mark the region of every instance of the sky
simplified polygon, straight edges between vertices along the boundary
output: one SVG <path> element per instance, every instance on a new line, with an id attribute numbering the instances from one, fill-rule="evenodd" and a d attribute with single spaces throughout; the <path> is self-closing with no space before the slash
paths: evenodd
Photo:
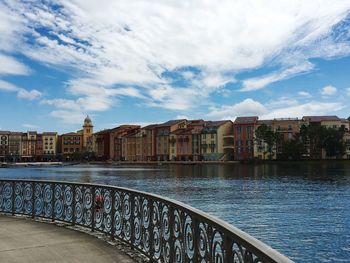
<path id="1" fill-rule="evenodd" d="M 159 1 L 139 0 L 62 0 L 58 1 L 42 0 L 0 0 L 0 130 L 24 131 L 29 130 L 67 132 L 80 129 L 86 114 L 90 116 L 95 127 L 95 131 L 127 123 L 145 125 L 178 118 L 216 120 L 255 115 L 262 119 L 296 117 L 307 115 L 335 115 L 346 118 L 350 116 L 350 0 L 188 0 L 184 1 L 166 0 Z"/>

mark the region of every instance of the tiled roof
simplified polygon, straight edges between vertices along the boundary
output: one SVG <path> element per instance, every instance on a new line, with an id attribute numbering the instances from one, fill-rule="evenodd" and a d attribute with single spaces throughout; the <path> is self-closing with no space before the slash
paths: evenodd
<path id="1" fill-rule="evenodd" d="M 234 124 L 243 124 L 256 123 L 258 121 L 258 117 L 256 116 L 251 116 L 247 117 L 237 117 L 235 121 L 234 120 Z"/>
<path id="2" fill-rule="evenodd" d="M 336 116 L 304 116 L 303 119 L 304 120 L 311 122 L 315 122 L 328 121 L 340 121 L 340 119 Z"/>
<path id="3" fill-rule="evenodd" d="M 42 134 L 45 136 L 46 135 L 57 135 L 57 132 L 43 132 Z"/>

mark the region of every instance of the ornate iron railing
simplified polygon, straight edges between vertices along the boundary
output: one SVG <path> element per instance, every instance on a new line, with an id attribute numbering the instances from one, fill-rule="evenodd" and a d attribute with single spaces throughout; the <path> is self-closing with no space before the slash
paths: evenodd
<path id="1" fill-rule="evenodd" d="M 130 189 L 103 185 L 62 182 L 18 180 L 0 180 L 0 212 L 15 215 L 25 215 L 34 218 L 43 218 L 66 222 L 102 232 L 127 243 L 133 248 L 138 250 L 149 258 L 151 262 L 233 262 L 293 262 L 271 248 L 240 230 L 230 225 L 225 222 L 182 203 L 156 195 Z"/>

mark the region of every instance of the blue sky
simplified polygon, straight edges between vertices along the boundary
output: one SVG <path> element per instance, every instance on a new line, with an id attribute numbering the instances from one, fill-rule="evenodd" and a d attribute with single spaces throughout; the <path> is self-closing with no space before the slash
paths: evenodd
<path id="1" fill-rule="evenodd" d="M 66 132 L 79 129 L 86 114 L 91 116 L 97 130 L 127 123 L 138 123 L 142 125 L 157 123 L 176 118 L 233 119 L 237 116 L 257 115 L 262 119 L 288 117 L 301 117 L 305 115 L 336 115 L 347 118 L 350 114 L 350 0 L 271 0 L 175 1 L 120 0 L 116 1 L 98 0 L 24 1 L 0 0 L 0 110 L 2 114 L 0 130 L 30 130 Z"/>

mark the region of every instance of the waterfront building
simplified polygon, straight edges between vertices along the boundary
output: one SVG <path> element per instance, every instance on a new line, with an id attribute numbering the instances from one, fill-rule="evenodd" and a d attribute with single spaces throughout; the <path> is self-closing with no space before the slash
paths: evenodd
<path id="1" fill-rule="evenodd" d="M 122 137 L 122 160 L 127 161 L 136 161 L 137 159 L 137 138 L 138 138 L 137 134 L 138 134 L 140 130 L 136 129 L 133 129 Z"/>
<path id="2" fill-rule="evenodd" d="M 39 161 L 39 162 L 43 161 L 43 141 L 42 134 L 37 134 L 36 138 L 35 151 L 35 161 Z"/>
<path id="3" fill-rule="evenodd" d="M 110 137 L 109 142 L 110 140 L 110 159 L 114 160 L 115 161 L 122 161 L 124 158 L 126 154 L 126 147 L 125 145 L 124 152 L 124 157 L 123 154 L 123 142 L 122 138 L 127 135 L 139 130 L 141 126 L 137 125 L 122 125 L 115 128 L 111 129 L 110 129 L 109 133 Z"/>
<path id="4" fill-rule="evenodd" d="M 228 120 L 224 120 L 222 121 L 207 121 L 201 131 L 201 151 L 203 160 L 208 161 L 224 161 L 230 159 L 229 152 L 227 152 L 227 148 L 225 144 L 225 136 L 233 133 L 233 125 L 232 121 Z"/>
<path id="5" fill-rule="evenodd" d="M 169 154 L 169 159 L 173 161 L 177 160 L 182 161 L 188 161 L 193 159 L 192 152 L 192 132 L 193 128 L 186 127 L 188 128 L 184 128 L 178 129 L 170 133 L 169 145 L 170 149 Z"/>
<path id="6" fill-rule="evenodd" d="M 190 120 L 188 126 L 186 127 L 191 128 L 192 128 L 191 131 L 192 137 L 191 135 L 192 143 L 191 147 L 192 149 L 192 159 L 193 161 L 197 161 L 201 160 L 201 133 L 206 123 L 204 120 L 200 119 L 198 120 Z"/>
<path id="7" fill-rule="evenodd" d="M 95 150 L 96 158 L 99 160 L 107 160 L 111 159 L 110 154 L 110 129 L 106 129 L 98 132 L 94 134 L 95 142 Z"/>
<path id="8" fill-rule="evenodd" d="M 235 142 L 234 145 L 234 160 L 248 160 L 254 158 L 254 132 L 257 125 L 258 120 L 258 116 L 252 116 L 248 117 L 237 117 L 233 124 L 233 133 Z"/>
<path id="9" fill-rule="evenodd" d="M 62 159 L 65 160 L 79 159 L 80 157 L 81 156 L 77 157 L 82 153 L 83 147 L 83 135 L 80 133 L 69 132 L 71 133 L 61 134 L 60 139 L 62 154 Z"/>
<path id="10" fill-rule="evenodd" d="M 140 131 L 142 138 L 142 145 L 140 146 L 142 153 L 142 161 L 154 161 L 157 159 L 156 156 L 156 134 L 158 125 L 156 124 L 152 124 L 142 128 Z"/>
<path id="11" fill-rule="evenodd" d="M 43 132 L 42 136 L 43 148 L 43 160 L 46 161 L 50 161 L 56 158 L 57 152 L 57 145 L 58 141 L 57 140 L 57 133 L 55 132 Z"/>
<path id="12" fill-rule="evenodd" d="M 22 152 L 22 133 L 20 132 L 11 132 L 9 135 L 9 148 L 7 161 L 8 160 L 12 162 L 17 162 L 21 160 Z"/>
<path id="13" fill-rule="evenodd" d="M 277 135 L 275 144 L 270 151 L 268 147 L 267 143 L 262 140 L 257 140 L 256 135 L 254 141 L 254 158 L 261 159 L 276 159 L 279 155 L 283 153 L 283 148 L 284 142 L 288 141 L 293 139 L 298 132 L 299 134 L 300 128 L 301 120 L 297 118 L 276 118 L 271 120 L 258 120 L 255 129 L 255 131 L 263 124 L 270 128 Z"/>
<path id="14" fill-rule="evenodd" d="M 0 162 L 5 162 L 6 159 L 8 154 L 9 154 L 9 140 L 10 132 L 8 131 L 0 131 Z"/>
<path id="15" fill-rule="evenodd" d="M 158 161 L 168 161 L 169 159 L 170 145 L 169 147 L 170 133 L 171 133 L 178 129 L 186 128 L 187 123 L 187 119 L 181 119 L 177 120 L 171 120 L 157 126 L 156 129 L 156 156 Z"/>
<path id="16" fill-rule="evenodd" d="M 21 154 L 21 159 L 25 161 L 33 161 L 35 160 L 35 156 L 37 140 L 36 138 L 37 136 L 37 132 L 35 131 L 29 131 L 27 132 L 22 134 L 22 142 L 21 147 L 22 145 Z"/>

